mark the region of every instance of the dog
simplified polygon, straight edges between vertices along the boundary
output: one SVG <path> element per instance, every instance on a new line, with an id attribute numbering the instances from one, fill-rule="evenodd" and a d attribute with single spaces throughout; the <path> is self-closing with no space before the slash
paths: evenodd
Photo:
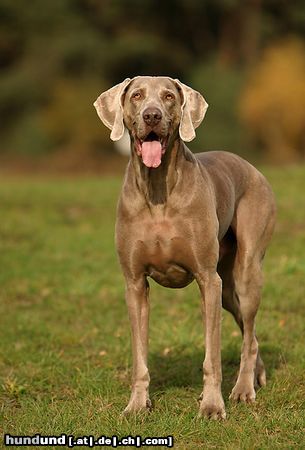
<path id="1" fill-rule="evenodd" d="M 199 399 L 199 416 L 214 419 L 225 419 L 226 415 L 221 389 L 222 376 L 221 363 L 221 306 L 232 314 L 242 332 L 243 338 L 239 375 L 230 397 L 234 401 L 251 402 L 255 400 L 255 383 L 262 387 L 266 382 L 266 375 L 255 332 L 255 318 L 261 298 L 262 280 L 262 262 L 275 225 L 276 209 L 274 195 L 264 176 L 245 160 L 230 152 L 216 151 L 194 154 L 184 145 L 195 138 L 195 131 L 205 116 L 208 105 L 201 94 L 178 80 L 167 77 L 136 76 L 132 79 L 128 78 L 100 95 L 94 105 L 101 120 L 111 131 L 110 138 L 114 141 L 121 139 L 126 126 L 130 136 L 131 153 L 118 205 L 116 227 L 116 246 L 126 282 L 126 298 L 131 328 L 133 363 L 132 390 L 130 400 L 124 412 L 129 413 L 150 409 L 149 388 L 150 379 L 147 361 L 148 347 L 149 297 L 148 276 L 164 287 L 183 288 L 196 279 L 202 298 L 202 308 L 205 325 L 205 356 L 203 364 L 203 390 Z"/>

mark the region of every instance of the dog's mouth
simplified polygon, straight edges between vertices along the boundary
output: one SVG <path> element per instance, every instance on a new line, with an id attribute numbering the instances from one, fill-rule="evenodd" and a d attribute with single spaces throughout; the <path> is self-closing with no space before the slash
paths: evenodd
<path id="1" fill-rule="evenodd" d="M 143 139 L 136 138 L 136 150 L 138 155 L 142 157 L 143 164 L 149 168 L 156 168 L 160 166 L 161 162 L 162 156 L 165 152 L 168 140 L 168 137 L 163 137 L 159 136 L 153 131 L 152 131 Z"/>

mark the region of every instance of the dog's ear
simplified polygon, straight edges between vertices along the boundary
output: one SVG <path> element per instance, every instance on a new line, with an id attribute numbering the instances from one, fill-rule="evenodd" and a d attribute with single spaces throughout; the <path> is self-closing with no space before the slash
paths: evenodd
<path id="1" fill-rule="evenodd" d="M 123 113 L 122 98 L 125 91 L 131 80 L 130 78 L 126 78 L 124 81 L 118 84 L 106 91 L 101 94 L 94 103 L 97 113 L 101 120 L 111 131 L 110 137 L 113 141 L 117 141 L 123 136 L 124 130 Z"/>
<path id="2" fill-rule="evenodd" d="M 195 130 L 201 123 L 205 115 L 206 111 L 208 107 L 208 104 L 199 92 L 196 91 L 186 85 L 182 83 L 177 79 L 173 81 L 175 81 L 178 87 L 182 92 L 181 121 L 180 119 L 179 133 L 182 140 L 188 142 L 194 139 L 196 135 Z"/>

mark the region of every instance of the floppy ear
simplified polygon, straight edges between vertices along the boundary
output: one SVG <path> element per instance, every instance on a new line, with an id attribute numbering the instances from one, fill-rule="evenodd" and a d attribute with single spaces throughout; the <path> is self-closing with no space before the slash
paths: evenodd
<path id="1" fill-rule="evenodd" d="M 97 113 L 101 120 L 111 131 L 110 138 L 114 141 L 120 140 L 123 135 L 124 131 L 123 112 L 122 101 L 122 97 L 126 88 L 132 80 L 130 78 L 126 78 L 122 83 L 118 84 L 106 91 L 101 94 L 94 103 Z"/>
<path id="2" fill-rule="evenodd" d="M 182 140 L 188 142 L 194 139 L 196 135 L 195 130 L 201 123 L 205 115 L 206 111 L 208 107 L 208 104 L 199 92 L 196 91 L 186 85 L 182 83 L 177 79 L 173 80 L 175 81 L 182 92 L 183 99 L 181 109 L 181 117 L 179 129 L 179 133 Z"/>

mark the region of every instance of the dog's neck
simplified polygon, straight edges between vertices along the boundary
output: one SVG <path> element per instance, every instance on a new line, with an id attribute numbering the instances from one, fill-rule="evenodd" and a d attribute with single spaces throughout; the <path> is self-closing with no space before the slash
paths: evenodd
<path id="1" fill-rule="evenodd" d="M 129 170 L 132 170 L 136 186 L 140 194 L 144 196 L 146 202 L 152 205 L 161 205 L 167 202 L 168 197 L 174 188 L 178 180 L 179 176 L 178 169 L 176 169 L 182 165 L 177 164 L 178 160 L 185 157 L 185 146 L 177 135 L 172 141 L 170 141 L 162 158 L 161 165 L 157 168 L 149 168 L 145 166 L 141 158 L 136 153 L 133 141 L 131 141 L 131 158 L 129 166 Z"/>
<path id="2" fill-rule="evenodd" d="M 162 159 L 160 166 L 156 168 L 150 168 L 146 167 L 141 158 L 136 153 L 133 140 L 131 138 L 131 157 L 128 170 L 129 174 L 133 177 L 138 192 L 144 197 L 145 201 L 151 205 L 160 205 L 165 204 L 168 198 L 178 181 L 179 176 L 178 167 L 182 166 L 181 164 L 177 164 L 178 160 L 185 159 L 185 146 L 177 134 L 172 140 L 170 140 Z"/>

